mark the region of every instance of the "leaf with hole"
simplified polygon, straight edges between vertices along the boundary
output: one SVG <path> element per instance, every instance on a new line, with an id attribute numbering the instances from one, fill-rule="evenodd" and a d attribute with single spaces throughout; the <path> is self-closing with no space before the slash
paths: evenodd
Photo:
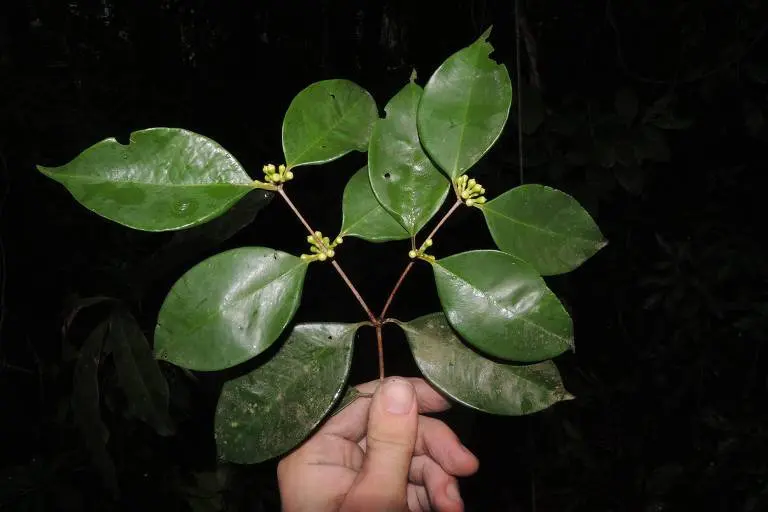
<path id="1" fill-rule="evenodd" d="M 173 434 L 175 430 L 169 411 L 169 391 L 168 384 L 152 354 L 148 341 L 133 316 L 126 310 L 119 308 L 111 314 L 109 333 L 106 343 L 114 359 L 118 382 L 127 400 L 127 413 L 136 417 L 154 428 L 157 433 L 164 436 Z"/>
<path id="2" fill-rule="evenodd" d="M 453 179 L 466 172 L 491 148 L 501 134 L 507 120 L 512 100 L 512 88 L 510 78 L 505 65 L 494 62 L 488 55 L 494 50 L 487 40 L 490 33 L 490 28 L 473 44 L 449 57 L 435 72 L 426 85 L 419 107 L 417 121 L 419 137 L 427 153 L 448 176 Z"/>
<path id="3" fill-rule="evenodd" d="M 263 247 L 244 247 L 221 253 L 205 260 L 183 275 L 174 285 L 161 307 L 155 332 L 155 357 L 191 370 L 211 371 L 224 369 L 241 363 L 261 353 L 277 339 L 298 308 L 308 263 L 290 254 Z"/>
<path id="4" fill-rule="evenodd" d="M 106 139 L 88 148 L 68 164 L 55 168 L 37 167 L 42 173 L 64 185 L 78 202 L 99 215 L 113 221 L 135 229 L 153 232 L 182 229 L 201 224 L 222 214 L 253 188 L 252 181 L 234 157 L 211 139 L 186 130 L 170 128 L 151 128 L 131 133 L 129 145 L 122 145 L 113 138 Z"/>
<path id="5" fill-rule="evenodd" d="M 285 115 L 282 128 L 282 142 L 286 165 L 290 168 L 305 165 L 322 164 L 336 159 L 354 150 L 366 152 L 373 125 L 378 118 L 378 111 L 375 102 L 369 93 L 351 81 L 338 79 L 315 82 L 303 90 L 293 99 Z"/>
<path id="6" fill-rule="evenodd" d="M 564 388 L 560 375 L 554 363 L 549 361 L 528 365 L 501 364 L 485 358 L 464 345 L 451 327 L 443 313 L 433 313 L 404 323 L 398 322 L 405 333 L 417 364 L 426 379 L 443 392 L 458 402 L 481 411 L 493 414 L 517 416 L 536 412 L 562 401 L 574 398 Z"/>
<path id="7" fill-rule="evenodd" d="M 280 350 L 274 357 L 250 373 L 225 383 L 217 407 L 215 421 L 216 440 L 219 456 L 228 461 L 238 463 L 257 463 L 280 455 L 300 444 L 330 411 L 343 392 L 350 368 L 355 333 L 361 324 L 314 323 L 296 325 Z"/>
<path id="8" fill-rule="evenodd" d="M 367 167 L 363 167 L 352 176 L 345 188 L 343 195 L 341 236 L 352 236 L 372 242 L 383 242 L 410 238 L 410 234 L 377 200 L 372 190 Z"/>
<path id="9" fill-rule="evenodd" d="M 535 269 L 523 260 L 499 251 L 479 250 L 461 253 L 435 261 L 432 265 L 439 298 L 448 320 L 464 339 L 482 351 L 503 359 L 524 362 L 534 362 L 555 357 L 573 345 L 572 323 L 570 317 L 555 295 L 551 292 Z"/>
<path id="10" fill-rule="evenodd" d="M 528 262 L 542 275 L 561 274 L 575 269 L 607 244 L 605 239 L 589 213 L 572 197 L 558 190 L 535 184 L 514 187 L 481 207 L 491 234 L 499 249 Z"/>
<path id="11" fill-rule="evenodd" d="M 443 175 L 432 163 L 423 150 L 419 141 L 416 124 L 417 109 L 422 93 L 421 87 L 414 83 L 409 83 L 392 98 L 386 107 L 386 118 L 378 121 L 373 130 L 368 152 L 368 166 L 370 182 L 374 193 L 380 204 L 395 217 L 411 236 L 415 236 L 440 208 L 450 188 L 450 184 Z"/>

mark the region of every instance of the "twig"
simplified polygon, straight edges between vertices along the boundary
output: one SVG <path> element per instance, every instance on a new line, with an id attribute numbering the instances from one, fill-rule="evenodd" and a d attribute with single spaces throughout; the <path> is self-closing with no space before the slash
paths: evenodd
<path id="1" fill-rule="evenodd" d="M 385 374 L 384 362 L 383 347 L 382 331 L 382 327 L 381 322 L 375 325 L 377 341 L 378 358 L 379 370 L 379 375 L 380 381 L 383 381 Z"/>
<path id="2" fill-rule="evenodd" d="M 385 320 L 385 316 L 392 302 L 394 297 L 408 273 L 409 273 L 415 262 L 410 261 L 398 279 L 389 296 L 385 304 L 379 317 L 379 322 L 383 322 Z M 457 198 L 456 202 L 452 206 L 441 219 L 426 238 L 428 239 L 432 239 L 447 220 L 462 203 L 462 200 Z"/>
<path id="3" fill-rule="evenodd" d="M 379 323 L 354 285 L 340 266 L 336 260 L 331 260 L 332 265 L 350 289 L 362 307 L 369 318 L 369 319 L 376 327 Z"/>
<path id="4" fill-rule="evenodd" d="M 366 313 L 370 321 L 375 325 L 379 323 L 364 300 L 361 295 L 337 262 L 335 260 L 331 260 L 332 265 L 347 285 Z M 310 234 L 310 235 L 314 236 L 315 232 L 287 195 L 283 188 L 279 186 L 278 192 L 288 205 Z"/>

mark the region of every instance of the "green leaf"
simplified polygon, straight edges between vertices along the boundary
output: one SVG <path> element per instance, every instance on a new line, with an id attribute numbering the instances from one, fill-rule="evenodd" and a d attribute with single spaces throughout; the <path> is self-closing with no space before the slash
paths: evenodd
<path id="1" fill-rule="evenodd" d="M 126 310 L 119 308 L 112 313 L 107 343 L 113 356 L 119 384 L 127 399 L 129 413 L 153 427 L 158 434 L 166 436 L 174 433 L 175 429 L 169 413 L 169 391 L 168 384 L 152 354 L 148 341 L 133 316 Z"/>
<path id="2" fill-rule="evenodd" d="M 460 253 L 437 261 L 432 264 L 439 297 L 449 322 L 468 342 L 488 354 L 505 359 L 524 362 L 539 361 L 557 356 L 573 345 L 572 322 L 567 312 L 533 267 L 524 261 L 503 252 L 487 250 Z"/>
<path id="3" fill-rule="evenodd" d="M 501 415 L 524 415 L 542 410 L 558 402 L 574 398 L 565 389 L 556 366 L 552 361 L 520 366 L 493 362 L 479 355 L 464 345 L 448 323 L 443 313 L 433 313 L 405 323 L 398 322 L 405 332 L 416 362 L 425 378 L 441 391 L 460 403 L 484 412 Z"/>
<path id="4" fill-rule="evenodd" d="M 255 190 L 244 197 L 224 214 L 217 218 L 202 225 L 174 233 L 169 240 L 133 269 L 134 275 L 131 279 L 134 287 L 151 285 L 155 281 L 172 273 L 174 269 L 186 262 L 193 261 L 199 261 L 200 255 L 210 251 L 221 244 L 252 223 L 259 212 L 270 203 L 275 194 L 264 190 Z"/>
<path id="5" fill-rule="evenodd" d="M 422 93 L 421 87 L 414 83 L 408 83 L 385 107 L 387 117 L 376 122 L 369 146 L 368 160 L 369 178 L 374 193 L 380 204 L 395 217 L 406 230 L 414 237 L 440 208 L 451 185 L 429 159 L 422 149 L 419 141 L 416 123 L 417 110 Z"/>
<path id="6" fill-rule="evenodd" d="M 514 188 L 491 200 L 481 207 L 490 231 L 499 249 L 528 262 L 542 275 L 552 275 L 568 272 L 576 268 L 593 255 L 607 243 L 591 216 L 574 198 L 558 190 L 541 185 L 531 184 Z"/>
<path id="7" fill-rule="evenodd" d="M 489 150 L 499 137 L 507 120 L 512 100 L 512 85 L 505 65 L 498 64 L 488 57 L 494 48 L 486 41 L 490 33 L 490 28 L 473 44 L 449 57 L 435 72 L 427 83 L 418 111 L 418 130 L 421 142 L 429 155 L 450 178 L 454 179 L 469 169 Z"/>
<path id="8" fill-rule="evenodd" d="M 231 250 L 211 257 L 191 269 L 175 283 L 161 307 L 155 333 L 155 356 L 190 370 L 210 371 L 219 370 L 239 364 L 261 353 L 275 341 L 294 315 L 299 305 L 307 263 L 299 258 L 286 253 L 263 247 L 248 247 Z"/>
<path id="9" fill-rule="evenodd" d="M 105 485 L 114 496 L 118 496 L 119 492 L 115 466 L 106 446 L 109 436 L 109 432 L 101 417 L 99 381 L 98 372 L 104 343 L 109 327 L 106 321 L 98 325 L 90 334 L 83 343 L 78 360 L 74 369 L 71 402 L 74 420 L 82 436 L 94 466 L 98 471 Z"/>
<path id="10" fill-rule="evenodd" d="M 106 139 L 90 147 L 68 164 L 54 168 L 37 167 L 41 172 L 64 185 L 78 202 L 94 212 L 110 220 L 135 229 L 155 232 L 188 228 L 208 221 L 222 214 L 252 189 L 252 181 L 232 155 L 211 139 L 182 129 L 166 128 L 151 128 L 131 133 L 129 145 L 122 145 L 113 138 Z"/>
<path id="11" fill-rule="evenodd" d="M 230 462 L 250 464 L 260 462 L 282 454 L 299 444 L 325 417 L 341 394 L 350 369 L 353 343 L 359 324 L 317 323 L 297 325 L 277 354 L 257 369 L 224 385 L 217 408 L 215 422 L 216 441 L 220 457 Z"/>
<path id="12" fill-rule="evenodd" d="M 285 115 L 282 128 L 282 141 L 286 164 L 290 168 L 299 166 L 325 163 L 336 159 L 354 150 L 365 152 L 367 147 L 373 125 L 378 118 L 377 106 L 369 93 L 351 81 L 338 79 L 315 82 L 303 90 L 293 99 Z"/>
<path id="13" fill-rule="evenodd" d="M 391 214 L 386 211 L 376 199 L 369 180 L 369 173 L 367 167 L 363 167 L 354 174 L 346 186 L 343 195 L 341 236 L 354 236 L 372 242 L 382 242 L 407 239 L 411 236 Z"/>

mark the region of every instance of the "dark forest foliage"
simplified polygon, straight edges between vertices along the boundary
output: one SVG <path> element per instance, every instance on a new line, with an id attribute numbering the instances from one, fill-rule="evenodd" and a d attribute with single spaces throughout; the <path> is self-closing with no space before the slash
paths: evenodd
<path id="1" fill-rule="evenodd" d="M 275 216 L 289 217 L 284 205 L 243 204 L 213 223 L 177 234 L 150 234 L 125 229 L 91 214 L 33 168 L 67 161 L 98 140 L 151 126 L 183 127 L 212 137 L 237 156 L 252 175 L 280 152 L 280 121 L 291 98 L 310 81 L 347 77 L 371 91 L 382 106 L 417 69 L 423 76 L 493 23 L 494 56 L 509 66 L 517 92 L 508 130 L 474 173 L 489 190 L 504 190 L 520 182 L 517 118 L 520 109 L 525 183 L 544 183 L 574 195 L 594 215 L 611 244 L 576 272 L 549 281 L 575 319 L 577 351 L 557 359 L 568 388 L 578 399 L 526 418 L 498 418 L 457 407 L 444 417 L 481 460 L 481 471 L 461 485 L 468 510 L 613 511 L 709 510 L 756 511 L 768 509 L 768 428 L 765 332 L 768 327 L 768 278 L 758 178 L 766 168 L 768 53 L 768 7 L 757 1 L 520 2 L 520 77 L 516 70 L 515 3 L 477 0 L 445 8 L 445 2 L 232 2 L 163 0 L 146 5 L 127 0 L 72 1 L 14 0 L 0 6 L 0 137 L 2 308 L 0 348 L 1 508 L 11 510 L 132 510 L 143 507 L 198 511 L 279 509 L 273 462 L 252 466 L 216 466 L 211 416 L 222 383 L 238 373 L 190 374 L 164 364 L 176 434 L 162 438 L 144 422 L 121 381 L 117 354 L 92 339 L 104 321 L 130 313 L 148 334 L 168 287 L 196 261 L 230 247 L 259 243 L 297 252 L 305 245 L 300 229 L 270 230 Z M 310 173 L 293 195 L 319 226 L 338 226 L 340 209 L 328 208 L 320 196 L 340 205 L 343 184 L 362 162 L 351 157 L 325 173 Z M 357 321 L 357 306 L 330 269 L 317 269 L 296 319 Z M 350 239 L 356 257 L 344 266 L 374 303 L 382 302 L 400 267 L 376 264 L 382 250 Z M 436 296 L 423 300 L 431 275 L 423 268 L 406 285 L 392 312 L 409 319 L 438 309 Z M 487 233 L 471 230 L 467 211 L 444 228 L 441 240 L 454 252 L 490 244 Z M 404 338 L 392 328 L 387 355 L 388 374 L 416 375 Z M 375 341 L 361 338 L 357 345 L 352 383 L 376 377 Z M 97 364 L 89 369 L 78 363 L 89 356 Z"/>

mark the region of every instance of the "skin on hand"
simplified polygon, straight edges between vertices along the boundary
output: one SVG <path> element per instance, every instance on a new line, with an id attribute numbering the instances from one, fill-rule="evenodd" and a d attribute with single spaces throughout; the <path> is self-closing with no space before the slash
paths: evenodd
<path id="1" fill-rule="evenodd" d="M 456 477 L 469 476 L 478 470 L 478 460 L 443 422 L 420 414 L 444 411 L 450 407 L 447 401 L 422 379 L 388 378 L 381 387 L 378 380 L 357 386 L 361 393 L 374 393 L 372 398 L 361 397 L 328 421 L 308 440 L 278 464 L 278 478 L 284 512 L 405 512 L 417 512 L 433 510 L 440 512 L 462 512 L 464 508 L 459 492 Z"/>

